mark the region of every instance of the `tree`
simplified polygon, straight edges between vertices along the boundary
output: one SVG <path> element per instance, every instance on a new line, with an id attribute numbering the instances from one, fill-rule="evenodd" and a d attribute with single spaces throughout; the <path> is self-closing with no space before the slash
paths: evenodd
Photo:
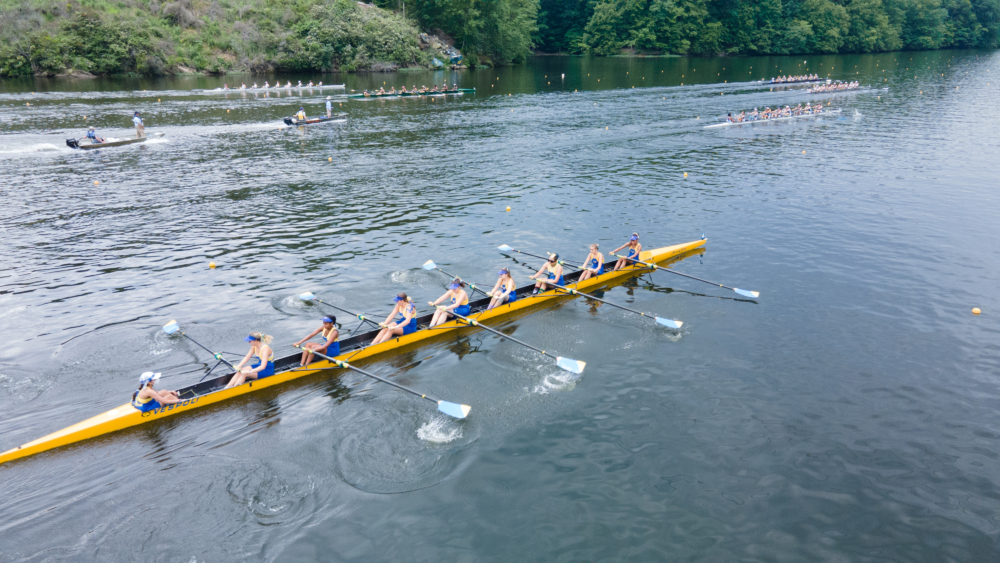
<path id="1" fill-rule="evenodd" d="M 847 10 L 850 20 L 849 29 L 844 44 L 843 51 L 867 53 L 898 50 L 902 45 L 898 32 L 891 24 L 881 0 L 853 0 L 847 6 Z"/>

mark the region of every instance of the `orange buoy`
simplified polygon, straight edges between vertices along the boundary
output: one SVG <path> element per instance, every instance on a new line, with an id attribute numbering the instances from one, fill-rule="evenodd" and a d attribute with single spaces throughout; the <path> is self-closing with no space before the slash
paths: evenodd
<path id="1" fill-rule="evenodd" d="M 974 308 L 973 307 L 972 312 L 975 315 L 979 315 L 981 314 L 981 310 L 978 308 Z"/>
<path id="2" fill-rule="evenodd" d="M 214 261 L 212 262 L 210 262 L 209 267 L 211 269 L 215 269 L 216 267 L 216 265 Z"/>

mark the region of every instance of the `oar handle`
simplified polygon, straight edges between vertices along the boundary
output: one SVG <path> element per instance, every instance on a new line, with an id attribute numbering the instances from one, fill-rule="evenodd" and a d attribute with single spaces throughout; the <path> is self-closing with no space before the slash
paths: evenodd
<path id="1" fill-rule="evenodd" d="M 515 249 L 511 249 L 511 251 L 545 260 L 548 260 L 548 257 L 533 254 Z M 583 269 L 572 264 L 567 263 L 562 260 L 558 260 L 557 263 L 564 266 L 568 266 L 578 270 Z"/>
<path id="2" fill-rule="evenodd" d="M 544 355 L 554 358 L 559 358 L 556 355 L 549 353 L 501 332 L 495 329 L 480 324 L 476 319 L 472 319 L 458 314 L 453 311 L 447 311 L 447 312 L 464 321 L 471 326 L 478 327 L 498 335 L 503 338 L 505 338 L 529 348 Z M 446 310 L 445 307 L 439 305 L 435 307 L 440 310 Z"/>
<path id="3" fill-rule="evenodd" d="M 311 353 L 327 360 L 342 368 L 352 370 L 379 381 L 435 403 L 439 403 L 439 400 L 388 380 L 356 367 L 336 358 L 330 357 L 322 353 L 315 351 L 311 351 Z M 302 349 L 300 345 L 292 345 L 296 348 Z"/>

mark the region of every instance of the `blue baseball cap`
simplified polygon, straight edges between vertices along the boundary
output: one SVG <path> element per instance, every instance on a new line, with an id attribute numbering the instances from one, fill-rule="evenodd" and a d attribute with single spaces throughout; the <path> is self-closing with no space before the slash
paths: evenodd
<path id="1" fill-rule="evenodd" d="M 334 321 L 334 319 L 328 316 L 322 318 L 322 322 L 327 323 L 333 323 Z"/>
<path id="2" fill-rule="evenodd" d="M 245 339 L 245 342 L 251 342 L 258 341 L 260 340 L 252 335 L 248 335 Z"/>
<path id="3" fill-rule="evenodd" d="M 462 286 L 458 283 L 453 283 L 448 287 L 451 289 L 457 289 L 461 287 Z"/>
<path id="4" fill-rule="evenodd" d="M 509 270 L 506 268 L 502 268 L 498 273 L 498 275 L 503 276 L 501 275 L 508 274 L 509 274 Z"/>
<path id="5" fill-rule="evenodd" d="M 639 239 L 638 233 L 633 233 L 630 239 L 630 240 L 635 241 Z"/>

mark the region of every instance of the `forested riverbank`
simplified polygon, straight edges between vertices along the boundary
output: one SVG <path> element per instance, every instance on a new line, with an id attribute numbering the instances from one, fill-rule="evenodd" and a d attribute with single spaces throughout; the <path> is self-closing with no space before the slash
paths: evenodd
<path id="1" fill-rule="evenodd" d="M 471 0 L 377 0 L 371 5 L 348 0 L 303 0 L 286 4 L 270 0 L 42 0 L 0 1 L 0 76 L 76 73 L 153 75 L 189 72 L 349 71 L 430 67 L 436 58 L 448 62 L 442 50 L 452 45 L 462 53 L 468 66 L 520 63 L 533 52 L 607 56 L 627 54 L 718 56 L 732 55 L 860 53 L 951 48 L 996 48 L 1000 42 L 1000 0 L 495 0 L 477 3 Z"/>

